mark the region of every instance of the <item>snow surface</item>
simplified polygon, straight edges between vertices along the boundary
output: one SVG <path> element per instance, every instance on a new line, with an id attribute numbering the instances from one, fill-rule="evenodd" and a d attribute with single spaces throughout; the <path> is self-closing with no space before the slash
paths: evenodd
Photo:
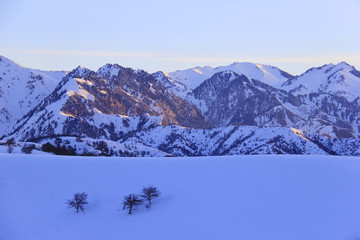
<path id="1" fill-rule="evenodd" d="M 53 239 L 143 239 L 213 239 L 278 240 L 354 240 L 360 238 L 360 191 L 358 185 L 360 181 L 360 159 L 353 157 L 309 156 L 243 156 L 180 158 L 137 158 L 69 157 L 38 155 L 0 154 L 0 240 Z M 129 215 L 122 209 L 121 203 L 123 195 L 139 192 L 142 186 L 155 185 L 162 193 L 149 211 L 141 207 Z M 65 202 L 76 192 L 86 192 L 89 196 L 85 214 L 76 214 L 74 210 L 66 207 Z"/>

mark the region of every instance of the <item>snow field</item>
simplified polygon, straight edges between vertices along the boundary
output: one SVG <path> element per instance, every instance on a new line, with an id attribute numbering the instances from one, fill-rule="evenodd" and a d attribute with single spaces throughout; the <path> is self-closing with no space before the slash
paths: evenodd
<path id="1" fill-rule="evenodd" d="M 285 155 L 176 158 L 136 158 L 70 157 L 48 155 L 0 154 L 0 240 L 29 239 L 224 239 L 265 240 L 354 240 L 360 237 L 360 159 L 352 157 L 314 156 L 291 156 Z M 142 206 L 129 215 L 122 208 L 121 203 L 124 196 L 130 193 L 138 193 L 142 187 L 152 184 L 163 193 L 159 198 L 154 200 L 150 212 Z M 65 205 L 66 200 L 71 198 L 75 192 L 87 192 L 89 203 L 85 210 L 87 214 L 77 213 Z"/>

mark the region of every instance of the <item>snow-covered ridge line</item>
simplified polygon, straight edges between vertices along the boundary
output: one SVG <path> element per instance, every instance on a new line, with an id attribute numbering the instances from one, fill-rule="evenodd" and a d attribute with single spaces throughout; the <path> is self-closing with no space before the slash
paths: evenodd
<path id="1" fill-rule="evenodd" d="M 26 91 L 40 93 L 28 108 L 7 128 L 9 133 L 18 140 L 34 140 L 54 136 L 79 136 L 89 138 L 100 138 L 117 142 L 132 142 L 155 149 L 171 155 L 213 155 L 275 153 L 322 154 L 359 154 L 352 148 L 348 151 L 333 149 L 330 144 L 346 149 L 349 143 L 360 136 L 360 98 L 355 90 L 360 79 L 357 69 L 345 63 L 314 68 L 299 76 L 294 77 L 277 68 L 266 65 L 247 63 L 234 63 L 228 66 L 214 68 L 208 67 L 200 67 L 174 72 L 176 79 L 172 77 L 172 73 L 157 72 L 151 75 L 144 71 L 121 67 L 117 64 L 107 64 L 95 72 L 82 67 L 76 68 L 50 87 L 46 84 L 43 75 L 29 75 L 31 80 L 24 82 L 21 74 L 13 73 L 22 85 L 19 89 L 26 87 L 25 100 L 19 100 L 20 107 L 29 100 Z M 227 134 L 214 142 L 208 137 L 217 135 L 223 131 Z M 280 127 L 280 136 L 276 134 L 268 129 Z M 15 63 L 8 61 L 4 72 L 6 76 L 8 68 Z M 10 109 L 2 108 L 2 116 L 7 116 Z M 243 125 L 253 128 L 249 133 L 244 128 L 236 128 Z M 234 132 L 243 132 L 243 138 L 235 137 Z M 318 87 L 309 87 L 311 82 L 320 83 Z M 130 122 L 134 122 L 135 128 L 128 128 Z M 188 131 L 192 132 L 191 138 L 186 137 Z M 123 117 L 135 118 L 129 122 Z M 343 139 L 336 145 L 334 139 Z M 6 82 L 12 84 L 12 79 L 7 78 Z M 315 134 L 313 139 L 306 134 Z M 153 138 L 146 141 L 147 135 Z M 210 141 L 213 147 L 206 146 Z M 251 141 L 261 144 L 255 146 Z"/>
<path id="2" fill-rule="evenodd" d="M 180 95 L 184 96 L 191 91 L 198 87 L 202 82 L 211 77 L 216 73 L 227 71 L 231 71 L 236 73 L 240 75 L 245 75 L 250 79 L 254 79 L 258 80 L 275 87 L 279 87 L 282 84 L 289 79 L 293 78 L 293 76 L 275 67 L 269 65 L 257 64 L 246 62 L 236 62 L 227 66 L 214 67 L 216 68 L 207 66 L 203 67 L 196 67 L 184 70 L 180 70 L 163 74 L 169 79 L 168 81 L 177 83 L 178 85 L 173 84 L 173 91 Z"/>

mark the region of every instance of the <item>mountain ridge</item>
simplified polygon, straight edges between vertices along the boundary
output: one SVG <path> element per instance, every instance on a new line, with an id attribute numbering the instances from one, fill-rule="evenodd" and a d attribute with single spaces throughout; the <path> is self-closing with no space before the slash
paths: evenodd
<path id="1" fill-rule="evenodd" d="M 332 149 L 332 145 L 339 147 L 334 141 L 339 140 L 340 146 L 356 145 L 360 134 L 360 98 L 356 91 L 360 78 L 360 71 L 344 62 L 335 65 L 329 64 L 310 69 L 301 75 L 293 76 L 278 68 L 267 65 L 236 62 L 230 65 L 215 68 L 207 67 L 197 67 L 172 73 L 158 72 L 150 74 L 143 70 L 136 70 L 115 64 L 107 64 L 94 71 L 80 66 L 70 72 L 61 72 L 52 80 L 53 86 L 40 88 L 51 78 L 46 78 L 46 72 L 19 67 L 28 74 L 15 76 L 25 82 L 30 78 L 38 96 L 20 117 L 14 117 L 3 135 L 3 139 L 11 137 L 21 141 L 36 141 L 57 136 L 87 137 L 94 139 L 102 138 L 125 144 L 135 143 L 173 155 L 224 154 L 292 153 L 309 154 L 318 150 L 305 151 L 287 148 L 290 143 L 303 145 L 304 141 L 295 140 L 301 138 L 315 145 L 322 154 L 359 154 L 354 150 L 347 152 Z M 273 148 L 262 150 L 252 141 L 248 150 L 239 149 L 239 143 L 246 141 L 239 135 L 235 142 L 226 147 L 220 142 L 213 142 L 215 149 L 204 151 L 205 147 L 201 140 L 195 142 L 185 137 L 187 129 L 205 137 L 230 126 L 239 126 L 241 133 L 247 127 L 253 127 L 254 131 L 260 133 L 262 128 L 297 129 L 307 134 L 299 136 L 296 131 L 280 130 L 286 135 L 280 136 L 273 131 L 267 131 L 271 135 L 262 139 Z M 157 139 L 143 141 L 144 134 L 153 134 L 152 129 L 162 130 L 163 134 L 156 133 L 162 139 L 160 145 L 154 145 Z M 9 60 L 5 68 L 0 68 L 0 75 L 14 68 L 15 63 Z M 196 76 L 194 83 L 189 84 L 192 75 Z M 35 71 L 40 77 L 31 77 Z M 259 136 L 255 133 L 257 141 L 261 142 Z M 20 97 L 17 104 L 22 105 Z M 284 141 L 284 137 L 293 140 Z M 174 147 L 181 152 L 173 151 Z M 169 142 L 167 147 L 164 139 Z M 6 82 L 12 82 L 7 77 Z M 255 139 L 249 135 L 248 139 Z"/>

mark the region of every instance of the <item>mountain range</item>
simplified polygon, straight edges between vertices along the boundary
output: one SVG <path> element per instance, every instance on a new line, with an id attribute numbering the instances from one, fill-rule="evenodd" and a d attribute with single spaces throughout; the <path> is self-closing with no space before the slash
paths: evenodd
<path id="1" fill-rule="evenodd" d="M 360 117 L 360 72 L 353 67 L 344 62 L 313 68 L 298 76 L 294 76 L 273 66 L 249 63 L 234 63 L 228 66 L 213 67 L 199 67 L 167 73 L 161 71 L 151 74 L 144 71 L 123 67 L 117 64 L 107 64 L 95 71 L 80 67 L 68 72 L 41 71 L 24 67 L 0 55 L 0 134 L 3 140 L 12 138 L 20 142 L 32 142 L 40 144 L 59 138 L 77 138 L 86 139 L 90 142 L 102 140 L 112 144 L 116 151 L 123 151 L 135 148 L 146 149 L 149 155 L 193 156 L 200 155 L 259 154 L 320 154 L 359 155 Z M 68 141 L 71 146 L 76 142 Z"/>

